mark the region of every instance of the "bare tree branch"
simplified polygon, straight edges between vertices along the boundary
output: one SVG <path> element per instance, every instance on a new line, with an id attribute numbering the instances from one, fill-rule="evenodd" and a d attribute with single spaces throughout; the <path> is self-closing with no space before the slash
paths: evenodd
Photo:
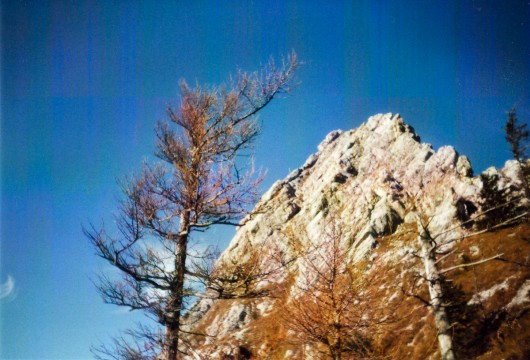
<path id="1" fill-rule="evenodd" d="M 447 273 L 447 272 L 461 268 L 472 266 L 484 263 L 490 261 L 494 259 L 500 258 L 503 254 L 502 253 L 491 257 L 483 259 L 480 260 L 475 262 L 462 264 L 453 266 L 445 269 L 442 269 L 438 272 L 441 274 Z"/>
<path id="2" fill-rule="evenodd" d="M 235 265 L 229 269 L 211 268 L 206 270 L 197 268 L 189 256 L 188 244 L 194 231 L 204 231 L 215 225 L 238 225 L 246 216 L 249 208 L 258 198 L 257 188 L 264 175 L 255 172 L 252 164 L 244 169 L 241 156 L 249 155 L 253 144 L 260 132 L 257 114 L 278 95 L 291 90 L 293 73 L 300 66 L 294 51 L 279 67 L 271 60 L 257 73 L 238 72 L 237 77 L 228 84 L 217 87 L 196 86 L 191 87 L 184 81 L 180 82 L 181 97 L 179 107 L 167 109 L 168 122 L 158 124 L 156 131 L 156 156 L 163 162 L 153 165 L 145 163 L 139 175 L 122 181 L 123 198 L 118 205 L 119 212 L 115 219 L 117 233 L 115 237 L 108 236 L 104 226 L 97 228 L 91 225 L 83 230 L 99 257 L 120 271 L 122 276 L 116 279 L 103 275 L 97 278 L 97 287 L 105 302 L 144 311 L 165 330 L 154 337 L 144 330 L 142 335 L 152 347 L 146 349 L 117 337 L 113 346 L 100 349 L 102 353 L 117 359 L 141 359 L 145 352 L 163 354 L 165 360 L 175 360 L 190 347 L 180 335 L 182 331 L 182 318 L 192 300 L 200 295 L 201 285 L 211 293 L 217 292 L 217 297 L 247 297 L 266 296 L 268 292 L 263 284 L 278 272 L 279 267 L 265 267 L 267 255 L 254 253 L 254 261 L 244 266 Z M 129 332 L 130 337 L 137 338 L 137 333 Z"/>

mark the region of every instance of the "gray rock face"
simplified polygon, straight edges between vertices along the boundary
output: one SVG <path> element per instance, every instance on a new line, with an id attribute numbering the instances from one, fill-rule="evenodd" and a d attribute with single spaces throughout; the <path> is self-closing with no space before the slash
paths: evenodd
<path id="1" fill-rule="evenodd" d="M 273 246 L 288 254 L 294 252 L 291 237 L 296 237 L 302 247 L 316 246 L 326 238 L 324 234 L 329 212 L 333 212 L 340 223 L 347 225 L 348 232 L 344 237 L 344 245 L 353 263 L 370 258 L 370 251 L 377 243 L 377 238 L 394 233 L 401 226 L 415 221 L 418 213 L 431 218 L 430 231 L 440 233 L 459 226 L 457 203 L 472 203 L 480 210 L 479 193 L 482 185 L 479 179 L 472 177 L 473 172 L 468 157 L 460 156 L 451 146 L 445 146 L 435 151 L 430 144 L 420 143 L 418 134 L 398 115 L 380 114 L 371 117 L 356 130 L 331 132 L 318 147 L 318 152 L 310 156 L 303 166 L 291 172 L 284 180 L 276 182 L 263 196 L 256 206 L 254 214 L 246 219 L 245 225 L 239 228 L 229 247 L 221 255 L 220 262 L 236 259 L 245 262 L 249 247 L 267 248 Z M 210 332 L 224 334 L 231 332 L 232 336 L 244 336 L 249 319 L 249 308 L 235 300 L 224 315 L 220 314 L 209 326 Z M 503 184 L 512 182 L 517 172 L 511 168 L 501 171 Z M 262 308 L 267 308 L 267 300 L 263 300 Z M 392 261 L 392 253 L 387 260 Z"/>

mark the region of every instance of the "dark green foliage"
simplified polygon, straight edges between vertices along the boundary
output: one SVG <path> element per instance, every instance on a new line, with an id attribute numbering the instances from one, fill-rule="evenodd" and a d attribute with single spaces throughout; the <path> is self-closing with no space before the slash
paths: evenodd
<path id="1" fill-rule="evenodd" d="M 483 200 L 482 206 L 484 213 L 478 221 L 479 228 L 489 228 L 505 221 L 514 216 L 514 205 L 509 203 L 509 194 L 511 189 L 499 189 L 498 185 L 499 177 L 497 174 L 489 175 L 481 173 L 480 178 L 483 184 L 480 195 Z"/>
<path id="2" fill-rule="evenodd" d="M 505 126 L 506 139 L 510 146 L 512 154 L 516 160 L 520 163 L 528 160 L 528 153 L 529 147 L 528 143 L 529 137 L 529 132 L 527 128 L 527 124 L 519 124 L 517 118 L 515 108 L 512 108 L 508 114 L 508 119 Z"/>
<path id="3" fill-rule="evenodd" d="M 529 156 L 528 152 L 530 147 L 529 136 L 530 134 L 526 123 L 519 124 L 516 114 L 515 108 L 512 108 L 508 114 L 508 119 L 505 126 L 506 139 L 510 147 L 512 153 L 515 159 L 520 164 L 522 189 L 526 199 L 530 199 L 530 165 L 528 164 Z"/>

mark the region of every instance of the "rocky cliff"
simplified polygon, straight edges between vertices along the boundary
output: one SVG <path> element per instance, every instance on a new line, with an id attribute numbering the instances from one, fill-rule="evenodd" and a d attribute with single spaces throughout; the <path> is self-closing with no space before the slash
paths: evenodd
<path id="1" fill-rule="evenodd" d="M 340 245 L 345 252 L 348 267 L 359 269 L 368 280 L 365 291 L 372 294 L 373 309 L 383 305 L 392 312 L 392 320 L 379 327 L 370 340 L 373 355 L 396 359 L 438 359 L 436 331 L 428 304 L 424 300 L 428 298 L 422 277 L 422 264 L 418 257 L 418 219 L 424 219 L 443 253 L 439 266 L 452 267 L 498 255 L 498 259 L 448 272 L 445 278 L 450 296 L 447 305 L 453 324 L 453 333 L 459 358 L 500 358 L 521 359 L 530 357 L 529 302 L 530 227 L 526 224 L 470 236 L 478 231 L 472 219 L 483 210 L 480 194 L 482 183 L 479 177 L 474 177 L 469 160 L 447 145 L 436 151 L 429 144 L 421 143 L 418 135 L 398 115 L 387 114 L 372 116 L 356 130 L 331 132 L 302 166 L 274 184 L 263 196 L 222 255 L 217 264 L 245 264 L 257 253 L 279 254 L 290 263 L 255 286 L 272 288 L 269 296 L 252 299 L 203 300 L 195 306 L 193 331 L 207 335 L 190 337 L 196 353 L 190 358 L 215 358 L 297 359 L 326 358 L 317 344 L 292 341 L 293 333 L 283 325 L 282 308 L 297 300 L 306 270 L 298 257 L 305 251 L 317 248 L 330 239 L 326 232 L 331 220 L 341 228 Z M 518 186 L 516 163 L 508 162 L 502 170 L 488 169 L 488 173 L 498 173 L 500 187 Z"/>

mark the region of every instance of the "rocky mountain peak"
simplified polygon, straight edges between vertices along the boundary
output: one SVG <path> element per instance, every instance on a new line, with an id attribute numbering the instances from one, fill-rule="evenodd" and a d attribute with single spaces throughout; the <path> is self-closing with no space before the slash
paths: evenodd
<path id="1" fill-rule="evenodd" d="M 346 203 L 342 214 L 354 223 L 361 224 L 365 218 L 369 220 L 357 237 L 364 238 L 369 234 L 373 236 L 382 235 L 390 231 L 389 221 L 396 223 L 403 222 L 406 214 L 406 205 L 400 200 L 405 194 L 426 200 L 421 204 L 430 216 L 439 216 L 438 226 L 440 231 L 445 226 L 452 226 L 452 218 L 456 216 L 458 210 L 455 205 L 458 200 L 476 202 L 480 184 L 472 176 L 473 172 L 468 157 L 460 156 L 451 146 L 445 146 L 435 152 L 430 144 L 422 144 L 419 137 L 412 127 L 408 126 L 399 115 L 381 114 L 371 117 L 357 129 L 344 132 L 339 130 L 331 132 L 318 147 L 318 152 L 310 156 L 303 166 L 291 172 L 284 180 L 278 181 L 263 196 L 257 207 L 265 208 L 276 202 L 283 203 L 282 210 L 275 207 L 276 213 L 285 212 L 282 218 L 289 219 L 299 212 L 305 218 L 318 219 L 319 207 L 324 198 L 332 193 L 338 199 Z M 252 220 L 257 223 L 261 221 L 261 217 Z M 244 227 L 240 232 L 244 234 Z"/>
<path id="2" fill-rule="evenodd" d="M 262 197 L 252 214 L 248 216 L 219 260 L 219 264 L 249 261 L 250 249 L 278 249 L 285 254 L 295 254 L 292 237 L 297 239 L 297 246 L 307 248 L 317 246 L 326 240 L 325 231 L 329 220 L 328 214 L 331 210 L 345 230 L 342 240 L 351 263 L 370 262 L 399 263 L 415 245 L 399 237 L 392 237 L 409 224 L 415 224 L 418 215 L 429 217 L 429 231 L 442 235 L 438 239 L 443 242 L 446 235 L 453 237 L 467 230 L 459 225 L 470 218 L 481 206 L 480 191 L 482 184 L 479 177 L 474 177 L 470 161 L 457 153 L 453 147 L 445 146 L 435 151 L 430 144 L 422 143 L 412 127 L 406 124 L 398 114 L 379 114 L 371 117 L 356 129 L 346 131 L 336 130 L 328 134 L 318 147 L 318 151 L 310 156 L 301 167 L 292 171 L 285 179 L 277 181 Z M 245 343 L 256 328 L 256 321 L 270 313 L 278 306 L 276 300 L 265 298 L 252 301 L 232 301 L 223 305 L 222 309 L 212 300 L 202 300 L 195 308 L 199 310 L 199 327 L 209 333 L 216 334 L 216 339 L 225 338 L 228 342 Z M 200 344 L 215 358 L 227 350 L 217 342 L 207 339 Z M 516 172 L 511 168 L 497 170 L 505 187 L 516 181 Z M 277 275 L 274 281 L 282 285 L 290 276 L 293 284 L 298 283 L 301 270 L 294 273 L 287 271 Z M 376 251 L 382 241 L 395 241 L 394 249 L 383 254 Z M 253 349 L 263 357 L 270 350 L 262 349 Z"/>

